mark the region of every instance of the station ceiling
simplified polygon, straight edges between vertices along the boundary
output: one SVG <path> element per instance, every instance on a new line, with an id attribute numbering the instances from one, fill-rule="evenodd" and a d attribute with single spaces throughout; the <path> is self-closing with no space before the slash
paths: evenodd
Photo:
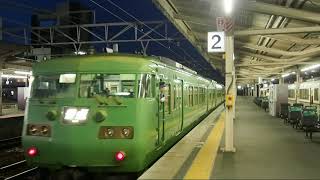
<path id="1" fill-rule="evenodd" d="M 317 63 L 319 63 L 320 47 L 320 29 L 318 25 L 320 22 L 320 0 L 243 0 L 239 1 L 234 0 L 235 4 L 233 9 L 234 29 L 235 57 L 236 74 L 238 83 L 249 83 L 257 81 L 258 77 L 267 78 L 273 78 L 278 77 L 289 71 L 295 70 L 299 67 Z M 211 54 L 207 53 L 207 33 L 211 31 L 217 31 L 216 22 L 216 18 L 224 16 L 222 0 L 153 0 L 158 7 L 189 41 L 194 45 L 207 61 L 208 61 L 216 68 L 223 72 L 225 68 L 224 63 L 223 54 Z"/>

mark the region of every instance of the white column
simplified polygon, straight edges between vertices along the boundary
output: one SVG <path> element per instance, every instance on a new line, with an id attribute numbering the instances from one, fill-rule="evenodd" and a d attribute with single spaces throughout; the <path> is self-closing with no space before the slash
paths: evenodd
<path id="1" fill-rule="evenodd" d="M 300 70 L 301 69 L 297 68 L 296 75 L 296 83 L 295 81 L 296 85 L 295 87 L 296 93 L 296 95 L 295 102 L 298 103 L 298 99 L 300 95 L 299 89 L 300 85 Z"/>
<path id="2" fill-rule="evenodd" d="M 284 78 L 281 76 L 279 76 L 279 84 L 284 84 Z"/>
<path id="3" fill-rule="evenodd" d="M 234 95 L 235 93 L 235 86 L 234 71 L 234 63 L 233 59 L 234 49 L 234 40 L 233 35 L 227 35 L 226 38 L 226 63 L 225 88 L 225 94 Z M 225 143 L 224 152 L 235 152 L 234 141 L 234 130 L 233 125 L 234 113 L 234 109 L 232 108 L 226 108 L 225 111 Z M 233 104 L 234 108 L 235 104 Z"/>
<path id="4" fill-rule="evenodd" d="M 235 118 L 235 104 L 237 97 L 237 90 L 236 81 L 235 68 L 234 63 L 234 59 L 232 59 L 233 63 L 233 70 L 232 72 L 234 81 L 233 79 L 233 92 L 234 98 L 233 113 L 233 121 Z"/>
<path id="5" fill-rule="evenodd" d="M 2 83 L 2 76 L 3 72 L 1 68 L 0 75 L 0 96 L 1 94 L 0 99 L 0 115 L 3 115 L 3 110 L 2 112 L 3 105 L 2 94 L 3 90 Z M 2 60 L 0 63 L 1 67 L 3 67 L 2 64 Z"/>

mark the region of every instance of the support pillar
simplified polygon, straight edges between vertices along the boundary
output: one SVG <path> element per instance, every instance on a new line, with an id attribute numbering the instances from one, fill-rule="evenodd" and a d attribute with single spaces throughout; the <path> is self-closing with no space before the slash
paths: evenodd
<path id="1" fill-rule="evenodd" d="M 2 68 L 2 60 L 0 63 L 1 70 L 0 71 L 0 96 L 1 94 L 0 99 L 0 116 L 4 115 L 3 114 L 3 110 L 2 112 L 3 107 L 2 94 L 3 90 L 2 83 L 3 85 L 2 81 L 3 83 L 2 76 L 3 73 Z"/>
<path id="2" fill-rule="evenodd" d="M 298 99 L 300 95 L 299 89 L 300 85 L 300 70 L 301 69 L 297 68 L 296 75 L 296 80 L 295 85 L 296 83 L 295 90 L 296 94 L 295 95 L 295 102 L 298 103 Z"/>
<path id="3" fill-rule="evenodd" d="M 284 84 L 284 78 L 281 76 L 279 76 L 279 84 Z"/>
<path id="4" fill-rule="evenodd" d="M 233 126 L 234 120 L 233 122 L 234 116 L 235 97 L 234 95 L 236 92 L 235 82 L 234 63 L 233 57 L 234 51 L 234 39 L 233 35 L 227 35 L 226 38 L 226 52 L 225 69 L 226 67 L 225 73 L 226 71 L 225 78 L 225 94 L 228 95 L 233 95 L 234 97 L 233 108 L 226 108 L 225 111 L 225 147 L 223 148 L 224 152 L 235 152 L 234 141 L 234 130 Z"/>
<path id="5" fill-rule="evenodd" d="M 234 98 L 233 113 L 233 121 L 235 118 L 235 104 L 237 97 L 237 90 L 236 81 L 235 68 L 234 63 L 234 59 L 232 59 L 233 63 L 233 72 L 232 70 L 233 78 L 233 92 Z"/>

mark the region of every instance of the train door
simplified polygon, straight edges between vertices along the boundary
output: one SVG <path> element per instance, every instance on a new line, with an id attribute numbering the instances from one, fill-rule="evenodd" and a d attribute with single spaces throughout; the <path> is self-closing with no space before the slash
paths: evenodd
<path id="1" fill-rule="evenodd" d="M 158 133 L 158 145 L 161 145 L 164 140 L 164 136 L 165 118 L 165 91 L 164 93 L 165 84 L 164 82 L 158 79 L 156 85 L 157 83 L 158 95 L 158 99 L 157 97 L 158 105 L 158 125 L 157 129 Z"/>
<path id="2" fill-rule="evenodd" d="M 178 125 L 179 123 L 177 131 L 178 135 L 182 130 L 183 126 L 183 97 L 182 99 L 183 95 L 183 80 L 177 80 L 176 83 L 176 96 L 175 107 L 178 114 Z"/>

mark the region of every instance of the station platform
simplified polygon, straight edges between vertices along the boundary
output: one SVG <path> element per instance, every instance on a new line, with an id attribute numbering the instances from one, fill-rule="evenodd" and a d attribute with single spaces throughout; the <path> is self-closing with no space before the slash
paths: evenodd
<path id="1" fill-rule="evenodd" d="M 224 153 L 219 150 L 223 147 L 224 139 L 223 137 L 224 119 L 223 107 L 220 107 L 204 120 L 172 148 L 149 169 L 138 179 L 320 179 L 320 174 L 318 170 L 320 167 L 320 133 L 315 135 L 313 141 L 304 137 L 304 132 L 293 129 L 292 127 L 284 124 L 282 119 L 271 116 L 252 102 L 254 98 L 246 97 L 238 97 L 236 105 L 235 135 L 235 141 L 236 153 Z"/>
<path id="2" fill-rule="evenodd" d="M 271 116 L 252 102 L 253 98 L 238 96 L 236 106 L 235 135 L 235 141 L 236 153 L 218 153 L 212 173 L 210 178 L 217 179 L 320 179 L 320 175 L 319 171 L 320 165 L 320 134 L 316 133 L 313 141 L 305 137 L 305 133 L 294 129 L 290 126 L 284 124 L 282 119 Z"/>
<path id="3" fill-rule="evenodd" d="M 223 113 L 222 112 L 224 109 L 223 105 L 221 105 L 217 108 L 191 131 L 186 135 L 175 145 L 139 178 L 140 179 L 183 179 L 190 168 L 193 165 L 196 158 L 200 151 L 204 149 L 211 151 L 213 147 L 214 148 L 218 149 L 219 142 L 219 137 L 212 132 L 220 131 L 221 138 L 224 129 L 220 127 L 223 126 Z M 217 146 L 204 148 L 206 140 L 212 138 L 216 138 Z M 205 161 L 209 167 L 213 159 L 212 158 Z"/>
<path id="4" fill-rule="evenodd" d="M 24 117 L 24 112 L 23 111 L 19 111 L 19 112 L 7 114 L 4 114 L 0 116 L 0 120 L 5 119 L 3 120 L 7 119 L 16 118 Z"/>

